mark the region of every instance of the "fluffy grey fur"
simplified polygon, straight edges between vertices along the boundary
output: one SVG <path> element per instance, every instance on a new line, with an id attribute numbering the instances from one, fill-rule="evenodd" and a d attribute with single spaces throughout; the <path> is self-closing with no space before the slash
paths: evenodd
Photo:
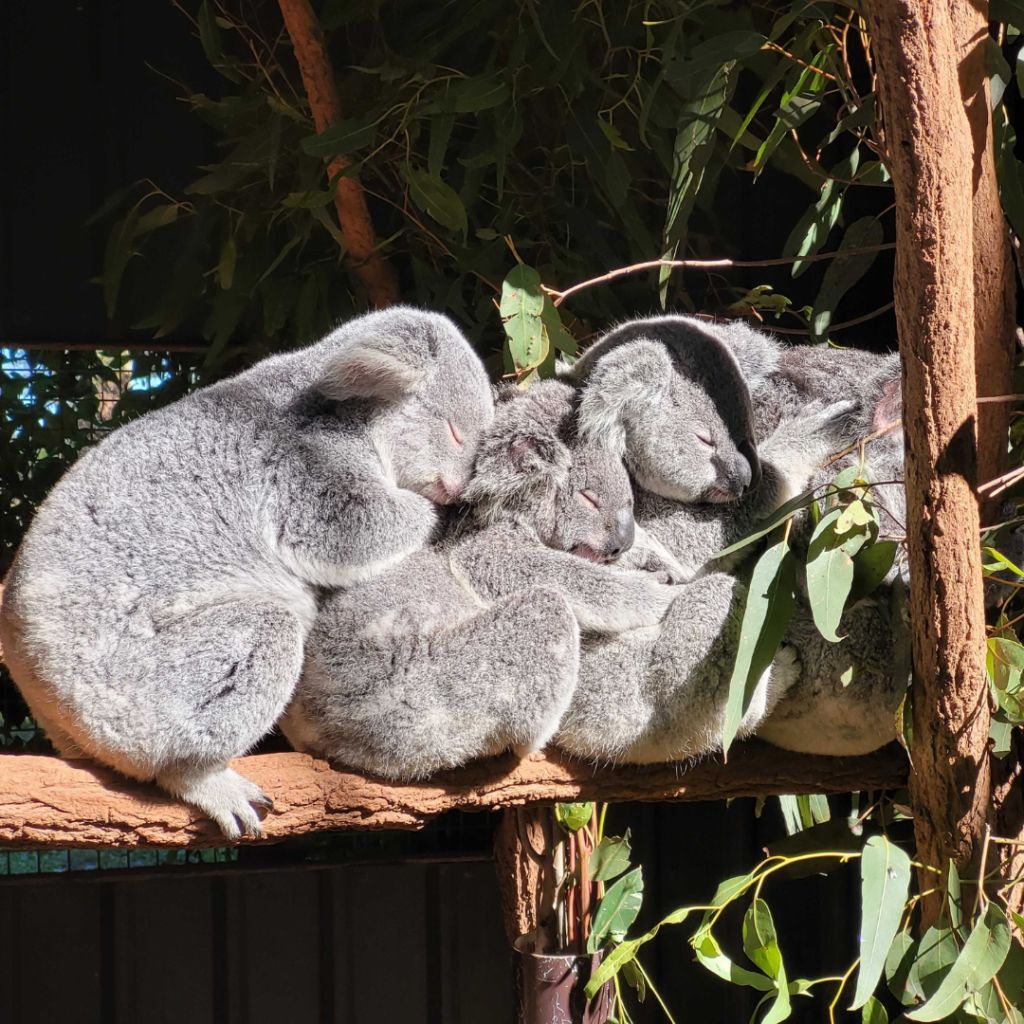
<path id="1" fill-rule="evenodd" d="M 714 418 L 706 409 L 738 410 L 746 431 L 746 387 L 751 395 L 749 435 L 759 440 L 762 479 L 733 502 L 692 504 L 670 498 L 686 492 L 676 475 L 683 465 L 673 457 L 662 462 L 651 456 L 646 437 L 639 435 L 648 488 L 637 491 L 637 518 L 642 529 L 668 550 L 675 578 L 691 580 L 707 570 L 710 557 L 816 478 L 826 457 L 894 416 L 882 406 L 891 401 L 898 370 L 892 358 L 852 352 L 848 363 L 836 350 L 788 349 L 742 323 L 712 325 L 677 316 L 627 325 L 611 335 L 631 341 L 590 350 L 598 364 L 614 354 L 657 342 L 679 351 L 699 338 L 705 392 L 698 405 L 700 419 Z M 719 746 L 728 680 L 735 657 L 741 584 L 714 572 L 680 588 L 680 594 L 661 627 L 604 640 L 584 640 L 579 687 L 557 739 L 558 744 L 580 756 L 608 760 L 645 761 L 694 756 Z M 844 645 L 831 645 L 818 636 L 809 616 L 800 616 L 787 645 L 758 685 L 740 733 L 753 732 L 793 683 L 775 718 L 786 708 L 791 728 L 773 731 L 779 742 L 824 745 L 838 753 L 827 732 L 836 721 L 846 721 L 843 748 L 882 744 L 892 736 L 892 713 L 906 683 L 878 670 L 879 652 L 891 651 L 888 634 L 872 636 L 880 616 L 856 609 L 850 615 L 851 635 Z M 586 392 L 615 387 L 592 368 L 582 374 L 584 405 L 609 406 Z M 626 557 L 633 564 L 660 564 L 650 544 Z M 626 415 L 620 421 L 627 460 L 635 434 L 633 421 Z M 841 675 L 854 661 L 856 690 L 842 686 Z M 737 384 L 731 365 L 742 365 L 745 377 Z M 685 409 L 677 418 L 687 428 L 694 420 Z M 854 700 L 870 706 L 872 713 L 863 715 Z M 657 396 L 665 384 L 652 381 L 651 392 Z M 828 403 L 830 396 L 847 394 L 853 397 Z M 807 651 L 803 670 L 795 657 Z M 891 459 L 893 441 L 882 450 Z"/>
<path id="2" fill-rule="evenodd" d="M 206 812 L 230 838 L 259 828 L 255 806 L 269 802 L 259 789 L 226 766 L 269 731 L 288 702 L 302 668 L 304 642 L 315 618 L 318 588 L 346 586 L 378 575 L 422 548 L 434 535 L 438 520 L 436 504 L 455 500 L 468 482 L 479 436 L 493 418 L 493 397 L 482 365 L 453 323 L 441 316 L 405 307 L 353 319 L 308 349 L 275 357 L 123 427 L 83 456 L 51 492 L 22 543 L 5 588 L 0 628 L 5 657 L 36 718 L 65 756 L 89 755 L 135 778 L 148 779 Z"/>
<path id="3" fill-rule="evenodd" d="M 589 761 L 642 763 L 693 758 L 720 749 L 729 681 L 737 647 L 744 592 L 743 584 L 723 573 L 713 573 L 676 588 L 679 593 L 660 626 L 623 632 L 620 636 L 584 638 L 581 651 L 580 682 L 554 741 L 560 748 Z M 738 733 L 742 737 L 754 731 L 797 677 L 799 668 L 792 648 L 784 648 L 758 682 Z"/>
<path id="4" fill-rule="evenodd" d="M 453 527 L 440 545 L 417 554 L 389 572 L 355 588 L 333 594 L 323 605 L 307 646 L 306 668 L 281 728 L 297 748 L 393 779 L 416 778 L 512 747 L 521 751 L 541 748 L 553 734 L 574 690 L 578 669 L 579 627 L 600 634 L 656 624 L 676 591 L 647 574 L 604 565 L 632 541 L 632 497 L 628 476 L 617 454 L 574 431 L 573 389 L 548 381 L 500 401 L 494 423 L 483 440 L 466 498 L 471 504 L 467 519 Z"/>

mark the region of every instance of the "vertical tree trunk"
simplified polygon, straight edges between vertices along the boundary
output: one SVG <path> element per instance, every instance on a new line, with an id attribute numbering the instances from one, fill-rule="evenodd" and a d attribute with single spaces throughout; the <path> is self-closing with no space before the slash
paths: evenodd
<path id="1" fill-rule="evenodd" d="M 897 227 L 895 299 L 902 365 L 907 450 L 908 546 L 910 560 L 914 674 L 911 794 L 919 860 L 943 869 L 951 858 L 962 868 L 972 863 L 988 812 L 991 784 L 987 744 L 989 710 L 984 668 L 984 620 L 978 540 L 976 406 L 974 351 L 975 319 L 972 238 L 975 148 L 960 92 L 957 43 L 949 3 L 924 0 L 871 0 L 865 6 L 871 36 L 887 148 L 895 187 Z M 940 901 L 934 897 L 923 905 L 924 921 L 934 919 Z"/>
<path id="2" fill-rule="evenodd" d="M 973 236 L 973 261 L 976 383 L 978 396 L 1011 394 L 1013 390 L 1013 366 L 1015 347 L 1015 276 L 1007 229 L 1001 206 L 996 171 L 988 70 L 989 21 L 987 0 L 952 0 L 952 15 L 961 94 L 972 138 Z M 978 482 L 994 478 L 1005 469 L 1010 407 L 1009 403 L 986 403 L 978 407 Z M 985 522 L 998 521 L 998 499 L 986 510 Z"/>
<path id="3" fill-rule="evenodd" d="M 350 266 L 366 289 L 370 304 L 377 309 L 396 304 L 399 300 L 398 280 L 393 267 L 382 258 L 376 248 L 373 226 L 363 190 L 357 178 L 352 175 L 336 177 L 352 165 L 346 156 L 337 156 L 327 163 L 328 176 L 335 180 L 335 204 L 342 238 Z M 294 51 L 317 131 L 321 132 L 342 119 L 342 110 L 321 30 L 308 0 L 279 0 L 279 5 Z"/>

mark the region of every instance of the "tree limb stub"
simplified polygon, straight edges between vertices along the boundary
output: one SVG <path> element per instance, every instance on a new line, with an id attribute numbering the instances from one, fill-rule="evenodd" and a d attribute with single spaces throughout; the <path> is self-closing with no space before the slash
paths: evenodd
<path id="1" fill-rule="evenodd" d="M 578 800 L 642 801 L 710 800 L 784 793 L 823 793 L 890 788 L 906 784 L 906 758 L 895 745 L 863 758 L 835 758 L 794 754 L 754 741 L 733 747 L 727 766 L 712 758 L 691 767 L 673 764 L 598 769 L 551 754 L 533 755 L 518 763 L 512 755 L 476 763 L 419 784 L 396 784 L 331 768 L 327 763 L 301 754 L 266 754 L 237 759 L 232 765 L 272 796 L 275 805 L 263 822 L 263 842 L 325 830 L 418 829 L 436 815 L 453 809 L 489 811 L 526 805 Z M 0 847 L 204 847 L 226 845 L 216 828 L 197 812 L 158 791 L 154 786 L 126 779 L 112 770 L 86 761 L 63 761 L 52 756 L 0 755 Z"/>
<path id="2" fill-rule="evenodd" d="M 963 869 L 973 861 L 987 815 L 991 788 L 987 741 L 989 713 L 984 661 L 985 630 L 978 539 L 976 407 L 974 344 L 973 212 L 975 149 L 958 79 L 958 49 L 949 5 L 918 0 L 871 0 L 866 7 L 896 201 L 895 303 L 904 380 L 903 384 L 914 676 L 914 699 L 911 789 L 918 859 L 943 870 L 951 857 Z M 939 893 L 924 905 L 925 924 L 935 915 L 942 901 Z"/>
<path id="3" fill-rule="evenodd" d="M 352 162 L 345 156 L 336 156 L 327 163 L 328 176 L 335 186 L 335 203 L 341 234 L 351 267 L 366 289 L 370 303 L 375 308 L 384 308 L 400 301 L 396 270 L 377 252 L 372 221 L 361 184 L 353 174 L 345 174 Z M 279 5 L 293 48 L 318 134 L 342 119 L 342 110 L 322 32 L 308 0 L 279 0 Z"/>

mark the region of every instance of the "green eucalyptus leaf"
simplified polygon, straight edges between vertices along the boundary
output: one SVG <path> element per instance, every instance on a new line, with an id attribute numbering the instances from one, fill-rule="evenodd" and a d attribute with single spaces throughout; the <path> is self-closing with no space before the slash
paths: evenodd
<path id="1" fill-rule="evenodd" d="M 823 517 L 815 528 L 808 547 L 806 573 L 808 597 L 815 624 L 823 637 L 833 643 L 839 642 L 838 628 L 846 602 L 852 587 L 854 575 L 854 564 L 845 538 L 836 534 L 836 527 L 844 513 L 843 509 L 834 509 Z"/>
<path id="2" fill-rule="evenodd" d="M 416 205 L 443 226 L 464 236 L 469 228 L 466 210 L 458 194 L 438 176 L 425 169 L 406 167 L 404 173 L 410 189 L 410 194 Z"/>
<path id="3" fill-rule="evenodd" d="M 751 987 L 763 992 L 770 992 L 776 988 L 772 979 L 763 974 L 751 971 L 738 965 L 723 953 L 717 941 L 710 932 L 705 932 L 693 946 L 698 962 L 712 973 L 734 984 Z"/>
<path id="4" fill-rule="evenodd" d="M 548 355 L 547 336 L 542 319 L 545 304 L 545 297 L 541 287 L 540 276 L 536 270 L 523 264 L 517 264 L 503 282 L 499 311 L 515 367 L 520 372 L 540 365 Z"/>
<path id="5" fill-rule="evenodd" d="M 604 837 L 598 845 L 589 862 L 590 877 L 591 881 L 609 881 L 617 877 L 629 868 L 631 850 L 629 829 L 622 837 Z"/>
<path id="6" fill-rule="evenodd" d="M 861 862 L 861 892 L 862 914 L 860 941 L 860 961 L 857 977 L 857 983 L 851 1010 L 862 1008 L 872 994 L 881 975 L 891 945 L 898 931 L 909 889 L 911 863 L 906 853 L 883 836 L 873 836 L 866 842 Z"/>
<path id="7" fill-rule="evenodd" d="M 856 255 L 839 256 L 829 262 L 813 305 L 814 311 L 811 321 L 811 338 L 817 342 L 825 342 L 836 308 L 847 293 L 864 275 L 875 261 L 877 253 L 867 252 Z M 865 217 L 856 221 L 847 228 L 839 248 L 841 254 L 844 250 L 872 248 L 881 245 L 884 235 L 880 221 L 875 217 Z"/>
<path id="8" fill-rule="evenodd" d="M 770 909 L 764 900 L 757 898 L 751 903 L 744 917 L 742 930 L 744 951 L 750 960 L 766 975 L 774 981 L 778 981 L 782 967 L 782 958 Z"/>
<path id="9" fill-rule="evenodd" d="M 615 942 L 621 942 L 630 926 L 636 918 L 641 906 L 643 894 L 643 876 L 642 867 L 637 867 L 609 886 L 594 915 L 593 925 L 587 946 L 589 952 L 595 952 L 606 941 L 610 939 Z"/>
<path id="10" fill-rule="evenodd" d="M 590 823 L 593 811 L 593 802 L 583 803 L 560 803 L 555 805 L 555 814 L 556 820 L 568 833 L 573 833 Z"/>
<path id="11" fill-rule="evenodd" d="M 795 560 L 787 542 L 784 538 L 770 547 L 758 558 L 749 584 L 741 623 L 736 658 L 730 680 L 723 726 L 722 749 L 727 752 L 738 731 L 760 678 L 773 659 L 795 609 Z"/>
<path id="12" fill-rule="evenodd" d="M 302 150 L 309 155 L 326 159 L 341 155 L 347 155 L 372 146 L 376 139 L 381 116 L 372 114 L 361 118 L 351 118 L 336 122 L 317 135 L 312 135 L 302 139 L 300 143 Z"/>
<path id="13" fill-rule="evenodd" d="M 864 546 L 854 557 L 854 576 L 849 599 L 852 602 L 867 596 L 876 590 L 886 577 L 891 569 L 898 551 L 898 541 L 881 540 Z"/>
<path id="14" fill-rule="evenodd" d="M 1011 927 L 1005 913 L 993 902 L 989 902 L 982 918 L 977 921 L 959 954 L 934 993 L 924 1004 L 907 1012 L 907 1020 L 932 1022 L 942 1020 L 956 1011 L 972 993 L 976 993 L 996 975 L 1006 959 L 1012 943 Z"/>

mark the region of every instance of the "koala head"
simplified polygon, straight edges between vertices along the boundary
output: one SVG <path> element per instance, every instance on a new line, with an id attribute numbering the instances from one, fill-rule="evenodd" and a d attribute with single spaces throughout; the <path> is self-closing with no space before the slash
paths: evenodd
<path id="1" fill-rule="evenodd" d="M 578 414 L 581 435 L 600 441 L 622 456 L 638 484 L 652 493 L 685 503 L 734 501 L 760 478 L 760 465 L 756 454 L 754 422 L 748 385 L 731 350 L 715 335 L 714 326 L 687 317 L 667 316 L 627 323 L 600 339 L 564 375 L 581 388 Z"/>
<path id="2" fill-rule="evenodd" d="M 330 355 L 315 386 L 325 397 L 337 401 L 361 400 L 371 407 L 371 431 L 378 450 L 399 488 L 415 491 L 442 505 L 457 502 L 470 479 L 481 435 L 489 427 L 494 415 L 493 394 L 483 366 L 465 338 L 447 317 L 407 307 L 395 307 L 362 317 L 339 332 L 337 350 Z"/>
<path id="3" fill-rule="evenodd" d="M 630 548 L 634 538 L 633 498 L 629 477 L 620 456 L 600 441 L 581 435 L 576 428 L 575 392 L 569 386 L 555 381 L 543 381 L 522 392 L 513 386 L 500 390 L 494 421 L 481 443 L 472 480 L 463 497 L 471 504 L 474 520 L 482 525 L 508 519 L 530 525 L 545 545 L 597 561 L 611 561 Z"/>

